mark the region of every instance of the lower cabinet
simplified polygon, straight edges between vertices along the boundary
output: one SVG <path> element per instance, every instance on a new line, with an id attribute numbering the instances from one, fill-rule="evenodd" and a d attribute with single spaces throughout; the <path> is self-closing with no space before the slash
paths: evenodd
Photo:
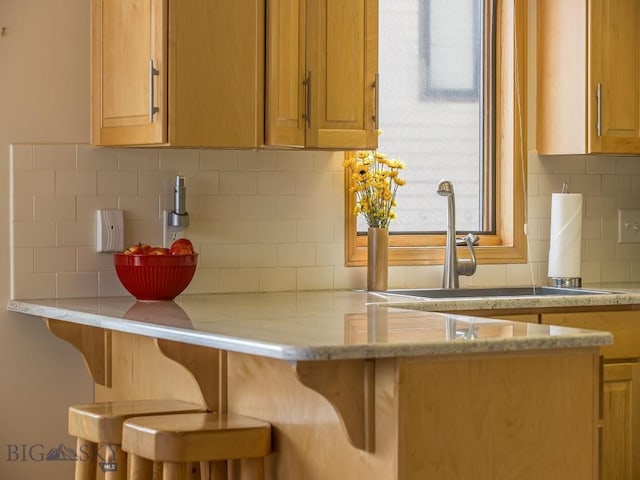
<path id="1" fill-rule="evenodd" d="M 640 433 L 640 363 L 636 362 L 616 363 L 605 364 L 603 368 L 602 430 L 602 463 L 602 480 L 631 480 L 640 478 L 640 450 L 638 437 Z"/>
<path id="2" fill-rule="evenodd" d="M 515 311 L 504 312 L 493 310 L 449 312 L 455 313 L 517 321 L 595 330 L 608 331 L 614 336 L 613 344 L 601 347 L 603 364 L 602 375 L 601 422 L 601 459 L 600 464 L 601 480 L 640 480 L 640 310 L 595 311 L 591 310 L 567 312 L 523 309 Z"/>
<path id="3" fill-rule="evenodd" d="M 602 395 L 601 480 L 640 480 L 640 311 L 627 311 L 552 313 L 541 313 L 541 323 L 553 325 L 609 331 L 614 336 L 614 343 L 601 349 L 603 357 L 603 390 Z"/>
<path id="4" fill-rule="evenodd" d="M 602 376 L 601 423 L 601 459 L 600 464 L 601 480 L 640 480 L 640 310 L 560 312 L 522 310 L 507 312 L 493 311 L 454 312 L 456 313 L 533 323 L 606 331 L 610 332 L 614 338 L 613 344 L 601 347 L 603 363 Z"/>

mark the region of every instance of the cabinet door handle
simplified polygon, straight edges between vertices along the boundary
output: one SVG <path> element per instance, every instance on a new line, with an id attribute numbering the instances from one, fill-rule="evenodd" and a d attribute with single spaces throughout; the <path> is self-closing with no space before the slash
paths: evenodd
<path id="1" fill-rule="evenodd" d="M 380 84 L 379 73 L 376 73 L 374 81 L 372 87 L 374 89 L 375 99 L 375 107 L 374 114 L 372 118 L 374 122 L 374 126 L 377 131 L 379 128 L 379 106 L 380 88 Z"/>
<path id="2" fill-rule="evenodd" d="M 596 128 L 597 136 L 600 137 L 602 129 L 601 124 L 602 105 L 601 96 L 601 83 L 598 83 L 596 89 L 596 105 L 597 113 L 596 124 Z"/>
<path id="3" fill-rule="evenodd" d="M 154 64 L 153 59 L 149 59 L 149 76 L 148 74 L 149 81 L 149 122 L 152 123 L 153 121 L 153 115 L 159 111 L 158 107 L 154 106 L 155 92 L 155 87 L 154 76 L 158 76 L 160 72 L 154 68 Z"/>
<path id="4" fill-rule="evenodd" d="M 311 71 L 309 71 L 303 83 L 305 87 L 305 112 L 302 117 L 306 120 L 306 125 L 308 129 L 311 128 Z"/>

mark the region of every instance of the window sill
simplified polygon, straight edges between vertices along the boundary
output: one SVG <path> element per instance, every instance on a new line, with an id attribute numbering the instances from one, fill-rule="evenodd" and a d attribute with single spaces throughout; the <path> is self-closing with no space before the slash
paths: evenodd
<path id="1" fill-rule="evenodd" d="M 390 235 L 389 264 L 397 266 L 442 265 L 444 261 L 444 236 L 432 236 L 433 245 L 423 246 L 409 245 L 412 236 L 396 236 Z M 514 264 L 527 262 L 526 248 L 524 240 L 514 245 L 502 245 L 496 236 L 481 236 L 481 245 L 474 248 L 479 264 Z M 367 262 L 367 236 L 356 236 L 354 245 L 347 244 L 346 259 L 346 266 L 365 266 Z M 465 247 L 458 247 L 459 258 L 469 258 L 468 251 Z"/>

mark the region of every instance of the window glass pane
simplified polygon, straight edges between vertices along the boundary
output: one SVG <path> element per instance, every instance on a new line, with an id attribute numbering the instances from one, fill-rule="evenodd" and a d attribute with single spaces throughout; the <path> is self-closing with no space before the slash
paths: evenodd
<path id="1" fill-rule="evenodd" d="M 481 44 L 478 29 L 477 0 L 429 0 L 423 3 L 421 16 L 421 46 L 424 50 L 426 66 L 419 72 L 425 76 L 420 81 L 425 87 L 425 96 L 437 96 L 439 92 L 446 95 L 477 98 L 478 72 L 477 58 Z"/>
<path id="2" fill-rule="evenodd" d="M 379 140 L 379 151 L 405 162 L 407 167 L 401 172 L 408 182 L 398 190 L 397 218 L 391 222 L 392 233 L 441 232 L 446 229 L 446 200 L 436 194 L 436 186 L 441 179 L 447 178 L 454 183 L 456 207 L 456 226 L 459 231 L 482 231 L 481 219 L 483 155 L 481 100 L 482 84 L 481 78 L 482 34 L 479 24 L 483 8 L 478 0 L 380 0 L 379 30 L 380 112 L 382 134 Z M 358 232 L 366 232 L 366 224 L 359 215 Z"/>

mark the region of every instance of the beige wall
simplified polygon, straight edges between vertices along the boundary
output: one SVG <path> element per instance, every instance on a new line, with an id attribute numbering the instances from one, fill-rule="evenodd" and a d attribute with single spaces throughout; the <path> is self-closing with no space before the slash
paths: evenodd
<path id="1" fill-rule="evenodd" d="M 160 212 L 170 197 L 171 178 L 177 173 L 186 174 L 191 225 L 189 232 L 201 254 L 200 265 L 189 292 L 215 292 L 364 287 L 364 269 L 343 266 L 343 202 L 340 154 L 236 151 L 95 149 L 88 146 L 89 13 L 88 0 L 1 0 L 0 26 L 7 26 L 6 37 L 0 37 L 0 166 L 0 191 L 4 191 L 4 207 L 0 208 L 0 241 L 6 255 L 0 255 L 0 290 L 3 301 L 13 297 L 124 295 L 112 271 L 109 254 L 96 254 L 94 217 L 96 208 L 123 208 L 126 219 L 126 244 L 143 240 L 160 243 Z M 616 209 L 640 207 L 640 161 L 635 158 L 608 158 L 586 157 L 538 158 L 535 152 L 534 122 L 530 120 L 528 212 L 530 263 L 526 265 L 481 265 L 476 275 L 462 282 L 475 285 L 544 282 L 546 278 L 551 194 L 568 178 L 573 191 L 585 193 L 583 276 L 585 282 L 640 280 L 640 248 L 616 245 L 615 236 Z M 6 445 L 35 445 L 33 453 L 71 441 L 65 435 L 66 405 L 91 399 L 90 381 L 77 354 L 67 345 L 51 337 L 37 319 L 0 312 L 0 386 L 0 479 L 68 478 L 70 465 L 63 462 L 7 461 L 15 454 Z M 391 267 L 391 287 L 439 286 L 442 267 Z M 528 118 L 535 118 L 531 107 Z"/>
<path id="2" fill-rule="evenodd" d="M 4 306 L 10 295 L 9 245 L 10 231 L 10 173 L 9 168 L 10 142 L 88 142 L 88 69 L 89 3 L 85 0 L 1 0 L 0 5 L 0 27 L 6 27 L 6 35 L 0 38 L 0 189 L 2 199 L 0 212 L 0 248 L 4 253 L 0 255 L 0 304 Z M 70 403 L 90 401 L 92 397 L 90 380 L 79 357 L 70 346 L 52 337 L 38 319 L 8 314 L 0 308 L 0 435 L 0 478 L 9 480 L 62 479 L 72 478 L 71 462 L 39 462 L 40 455 L 60 444 L 73 445 L 72 439 L 66 436 L 66 408 Z"/>

